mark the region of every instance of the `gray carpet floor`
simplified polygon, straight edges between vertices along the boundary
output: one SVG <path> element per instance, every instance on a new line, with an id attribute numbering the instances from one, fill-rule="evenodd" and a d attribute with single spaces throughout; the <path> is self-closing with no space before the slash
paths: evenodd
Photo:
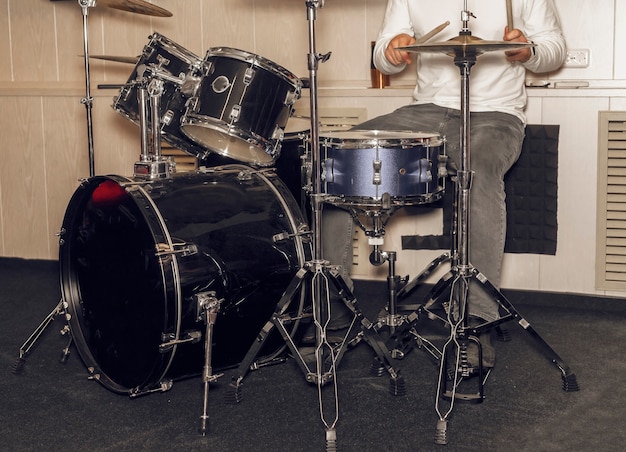
<path id="1" fill-rule="evenodd" d="M 626 300 L 589 298 L 578 296 L 506 292 L 511 302 L 574 371 L 581 391 L 563 392 L 560 372 L 542 353 L 531 336 L 514 322 L 505 324 L 512 341 L 497 343 L 497 365 L 487 381 L 484 403 L 455 402 L 448 426 L 448 445 L 435 445 L 434 436 L 438 417 L 435 411 L 438 369 L 425 351 L 415 349 L 402 360 L 392 360 L 405 380 L 406 394 L 399 396 L 390 395 L 388 375 L 374 376 L 370 369 L 374 354 L 371 346 L 363 342 L 347 351 L 338 367 L 336 400 L 331 385 L 324 386 L 320 402 L 317 386 L 308 383 L 293 359 L 249 373 L 244 382 L 243 400 L 238 404 L 226 403 L 232 369 L 211 386 L 209 397 L 210 430 L 205 437 L 197 433 L 203 402 L 202 383 L 199 377 L 175 382 L 171 390 L 133 399 L 116 393 L 87 378 L 88 373 L 74 347 L 66 364 L 57 361 L 68 339 L 60 334 L 65 321 L 56 318 L 30 352 L 21 375 L 12 372 L 21 345 L 61 299 L 57 262 L 1 258 L 0 263 L 0 384 L 0 442 L 4 450 L 23 451 L 57 450 L 134 451 L 320 451 L 325 450 L 325 424 L 319 411 L 322 405 L 326 424 L 335 427 L 339 451 L 611 451 L 623 450 L 625 438 L 626 396 L 623 385 L 626 366 L 622 347 L 626 341 Z M 355 294 L 368 318 L 387 304 L 385 282 L 356 281 Z"/>

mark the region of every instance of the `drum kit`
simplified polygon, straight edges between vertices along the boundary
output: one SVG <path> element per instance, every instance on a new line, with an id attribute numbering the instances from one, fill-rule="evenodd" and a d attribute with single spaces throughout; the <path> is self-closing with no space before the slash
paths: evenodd
<path id="1" fill-rule="evenodd" d="M 231 384 L 235 403 L 241 399 L 242 381 L 249 370 L 283 360 L 288 349 L 309 382 L 318 385 L 322 405 L 322 385 L 334 383 L 334 410 L 337 414 L 336 368 L 348 346 L 362 340 L 371 346 L 382 369 L 390 374 L 392 394 L 401 395 L 404 381 L 389 359 L 410 339 L 419 338 L 414 325 L 430 305 L 396 319 L 395 252 L 380 251 L 386 218 L 400 207 L 433 203 L 442 197 L 446 175 L 445 138 L 425 132 L 339 131 L 320 134 L 317 101 L 317 69 L 331 54 L 319 55 L 315 47 L 315 20 L 324 0 L 306 1 L 309 26 L 309 83 L 273 62 L 253 53 L 226 47 L 210 48 L 202 59 L 159 33 L 152 34 L 140 57 L 117 60 L 136 65 L 111 106 L 116 112 L 140 127 L 141 153 L 132 177 L 92 175 L 82 182 L 68 204 L 60 234 L 61 301 L 21 348 L 18 368 L 53 316 L 65 315 L 70 341 L 62 356 L 66 360 L 73 340 L 92 378 L 114 392 L 136 396 L 171 389 L 174 380 L 202 374 L 204 401 L 200 433 L 208 432 L 208 386 L 222 375 L 212 372 L 238 367 Z M 496 324 L 521 317 L 504 296 L 469 263 L 467 225 L 472 172 L 469 168 L 469 72 L 480 53 L 521 47 L 526 44 L 484 41 L 471 36 L 468 27 L 470 14 L 465 3 L 461 35 L 444 43 L 420 43 L 404 49 L 411 52 L 439 52 L 451 55 L 461 71 L 462 99 L 462 162 L 454 178 L 457 229 L 451 254 L 436 260 L 412 285 L 421 283 L 422 276 L 447 259 L 451 261 L 451 273 L 432 288 L 431 303 L 456 281 L 476 278 L 509 313 Z M 325 202 L 373 218 L 373 229 L 368 231 L 374 250 L 369 260 L 376 266 L 389 261 L 389 319 L 374 324 L 365 317 L 337 267 L 322 258 L 321 213 Z M 333 284 L 354 318 L 342 343 L 329 344 L 325 328 L 330 318 L 329 285 Z M 189 173 L 176 173 L 174 163 L 161 155 L 161 139 L 211 165 Z M 294 105 L 304 87 L 310 88 L 310 127 L 288 128 Z M 167 16 L 168 12 L 141 0 L 100 0 L 103 5 L 137 13 Z M 577 390 L 574 374 L 523 318 L 520 323 L 542 343 L 562 373 L 566 390 Z M 431 352 L 441 361 L 440 381 L 443 397 L 455 399 L 458 378 L 454 376 L 453 389 L 446 389 L 449 349 Z M 315 369 L 297 345 L 307 326 L 315 326 Z M 335 450 L 337 416 L 327 422 L 321 406 L 328 450 Z M 454 329 L 462 342 L 493 324 L 471 328 L 465 323 Z M 447 414 L 441 413 L 435 441 L 445 445 Z M 465 364 L 456 360 L 454 375 L 467 376 Z M 392 327 L 387 342 L 379 333 L 382 324 Z M 85 16 L 95 1 L 79 0 Z M 85 104 L 89 104 L 89 70 L 86 62 L 87 92 Z M 90 138 L 90 168 L 93 172 L 93 146 Z M 482 368 L 478 400 L 483 398 Z M 85 33 L 85 58 L 89 59 Z"/>

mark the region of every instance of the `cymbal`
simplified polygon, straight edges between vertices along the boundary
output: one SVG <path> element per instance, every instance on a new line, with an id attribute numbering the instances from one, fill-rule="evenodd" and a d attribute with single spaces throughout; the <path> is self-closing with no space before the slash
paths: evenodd
<path id="1" fill-rule="evenodd" d="M 170 17 L 174 15 L 171 12 L 167 10 L 142 0 L 98 0 L 103 4 L 109 7 L 116 9 L 147 15 L 161 17 Z"/>
<path id="2" fill-rule="evenodd" d="M 396 48 L 400 50 L 417 53 L 444 53 L 451 56 L 477 56 L 486 52 L 511 50 L 535 46 L 533 43 L 525 43 L 505 41 L 492 41 L 486 40 L 470 35 L 461 35 L 442 42 L 425 43 Z"/>
<path id="3" fill-rule="evenodd" d="M 172 12 L 142 0 L 98 0 L 101 4 L 115 9 L 153 16 L 164 17 L 169 17 L 173 16 Z M 51 0 L 55 2 L 59 0 Z"/>
<path id="4" fill-rule="evenodd" d="M 90 55 L 89 58 L 109 61 L 122 63 L 135 64 L 140 60 L 140 56 L 132 57 L 118 56 L 102 55 Z"/>

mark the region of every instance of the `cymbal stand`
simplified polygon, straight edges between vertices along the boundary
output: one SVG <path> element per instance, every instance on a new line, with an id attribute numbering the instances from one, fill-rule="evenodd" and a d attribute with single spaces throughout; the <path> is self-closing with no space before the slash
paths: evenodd
<path id="1" fill-rule="evenodd" d="M 438 390 L 435 407 L 439 418 L 436 429 L 435 444 L 447 444 L 447 423 L 453 409 L 455 399 L 481 403 L 484 398 L 484 384 L 489 373 L 482 367 L 482 348 L 478 338 L 481 333 L 510 320 L 517 319 L 520 326 L 532 335 L 542 348 L 547 357 L 561 372 L 564 390 L 569 392 L 579 390 L 575 375 L 561 358 L 517 311 L 501 292 L 481 273 L 469 262 L 470 196 L 473 173 L 470 169 L 470 113 L 469 104 L 470 72 L 480 52 L 470 47 L 459 47 L 454 52 L 454 64 L 460 69 L 461 85 L 460 164 L 456 179 L 456 197 L 455 227 L 451 257 L 451 269 L 432 289 L 423 310 L 434 316 L 432 309 L 446 289 L 451 290 L 448 306 L 444 304 L 445 316 L 440 318 L 450 326 L 450 337 L 443 347 L 440 365 Z M 485 322 L 479 325 L 469 325 L 467 312 L 470 283 L 472 279 L 476 281 L 506 313 L 497 320 Z M 478 372 L 472 372 L 467 360 L 467 347 L 470 342 L 478 347 Z M 477 374 L 477 393 L 461 393 L 458 389 L 461 382 L 466 378 Z M 465 0 L 462 15 L 463 27 L 459 35 L 471 35 L 468 25 L 472 13 L 467 10 L 467 0 Z M 447 389 L 449 356 L 453 361 L 452 387 Z M 412 329 L 417 319 L 415 315 L 414 320 L 403 330 L 403 334 Z M 443 398 L 449 401 L 448 407 L 444 407 Z M 401 333 L 396 340 L 403 340 Z"/>
<path id="2" fill-rule="evenodd" d="M 91 178 L 95 175 L 95 162 L 92 113 L 93 99 L 91 95 L 91 82 L 89 56 L 88 33 L 88 20 L 89 8 L 96 7 L 96 0 L 78 0 L 78 3 L 82 9 L 83 21 L 84 60 L 86 91 L 85 97 L 81 99 L 81 103 L 85 105 L 87 122 L 88 146 L 89 174 Z"/>
<path id="3" fill-rule="evenodd" d="M 316 27 L 317 11 L 324 6 L 324 0 L 305 0 L 309 30 L 309 46 L 308 63 L 310 83 L 310 106 L 311 118 L 310 141 L 312 173 L 311 209 L 312 213 L 313 258 L 310 262 L 306 262 L 296 274 L 282 296 L 272 317 L 261 330 L 257 339 L 244 358 L 231 382 L 233 390 L 234 402 L 240 402 L 243 379 L 250 369 L 254 368 L 253 364 L 266 338 L 274 328 L 278 330 L 305 375 L 306 381 L 317 385 L 319 398 L 321 419 L 326 429 L 326 451 L 331 452 L 337 450 L 338 392 L 336 369 L 344 354 L 348 345 L 348 338 L 358 323 L 362 330 L 359 334 L 372 347 L 390 375 L 392 390 L 404 381 L 390 364 L 388 351 L 369 320 L 364 317 L 353 294 L 342 277 L 338 268 L 322 258 L 322 245 L 321 238 L 322 222 L 321 211 L 325 199 L 321 192 L 321 175 L 319 131 L 319 121 L 317 83 L 317 71 L 320 62 L 328 61 L 331 54 L 318 54 L 316 50 Z M 286 313 L 289 303 L 303 286 L 304 281 L 309 283 L 312 302 L 312 315 L 315 328 L 315 372 L 312 371 L 287 331 L 284 325 L 298 319 L 290 318 Z M 354 315 L 351 323 L 341 343 L 337 345 L 331 345 L 328 341 L 326 332 L 330 319 L 330 282 L 334 285 L 346 306 Z M 333 383 L 333 403 L 329 410 L 324 405 L 324 398 L 322 388 L 327 383 Z"/>
<path id="4" fill-rule="evenodd" d="M 92 177 L 95 175 L 95 163 L 92 110 L 93 104 L 93 98 L 91 95 L 91 81 L 89 57 L 88 30 L 88 22 L 89 8 L 94 8 L 96 5 L 96 0 L 78 0 L 78 3 L 82 10 L 83 22 L 84 67 L 85 77 L 85 96 L 80 100 L 86 109 L 87 134 L 88 142 L 88 154 L 89 176 Z M 58 304 L 42 322 L 22 346 L 20 350 L 20 355 L 13 369 L 14 373 L 21 373 L 25 364 L 25 358 L 50 323 L 59 315 L 67 316 L 66 310 L 67 306 L 62 299 Z M 70 353 L 69 349 L 72 342 L 72 337 L 69 333 L 69 325 L 66 325 L 61 332 L 63 334 L 69 334 L 69 343 L 64 349 L 59 362 L 66 362 Z"/>

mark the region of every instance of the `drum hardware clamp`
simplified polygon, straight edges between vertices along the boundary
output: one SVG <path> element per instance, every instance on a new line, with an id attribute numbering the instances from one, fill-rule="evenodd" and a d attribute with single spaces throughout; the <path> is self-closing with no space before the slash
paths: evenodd
<path id="1" fill-rule="evenodd" d="M 163 343 L 159 345 L 159 353 L 166 353 L 170 351 L 174 346 L 182 344 L 191 343 L 198 343 L 202 338 L 202 333 L 197 330 L 190 330 L 183 333 L 179 339 L 176 338 L 177 334 L 175 333 L 163 333 L 161 337 Z"/>
<path id="2" fill-rule="evenodd" d="M 158 257 L 176 255 L 183 257 L 185 257 L 198 254 L 198 246 L 192 243 L 186 243 L 174 243 L 170 246 L 169 244 L 164 243 L 160 243 L 156 244 L 156 250 L 155 255 Z"/>

